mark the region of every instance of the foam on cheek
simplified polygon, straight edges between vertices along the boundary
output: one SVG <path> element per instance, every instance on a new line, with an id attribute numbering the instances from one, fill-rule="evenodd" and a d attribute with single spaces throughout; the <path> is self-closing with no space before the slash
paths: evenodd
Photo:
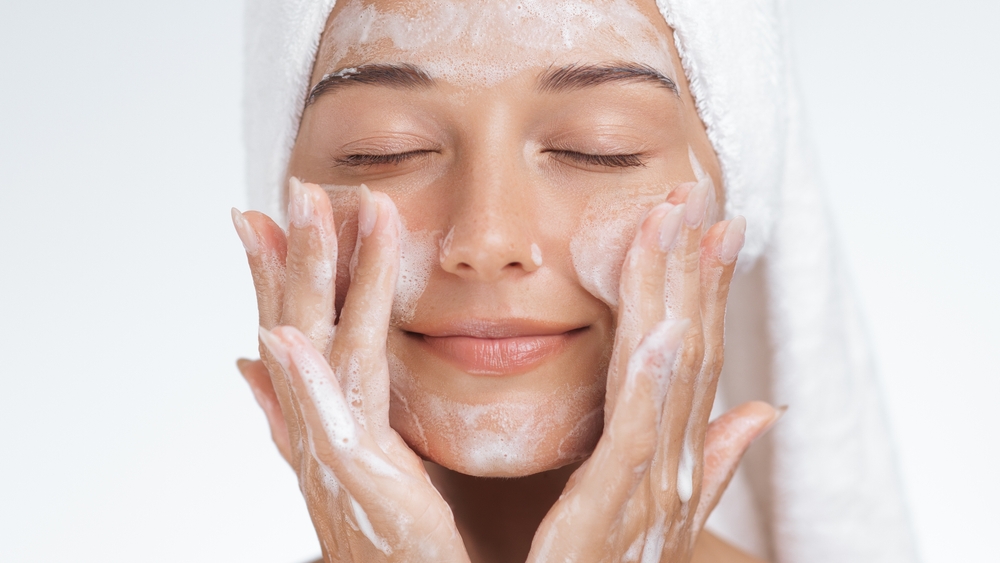
<path id="1" fill-rule="evenodd" d="M 574 269 L 583 288 L 614 309 L 618 306 L 619 280 L 627 251 L 635 236 L 639 222 L 648 209 L 664 200 L 664 194 L 644 195 L 629 198 L 616 194 L 606 194 L 596 195 L 590 200 L 575 234 L 570 242 L 570 250 Z"/>
<path id="2" fill-rule="evenodd" d="M 450 246 L 450 238 L 446 238 L 439 246 L 440 231 L 412 230 L 407 228 L 405 221 L 401 216 L 400 241 L 400 264 L 393 304 L 393 322 L 407 322 L 413 318 L 417 302 L 425 290 L 429 277 L 435 266 L 435 257 L 438 253 L 439 247 Z M 338 226 L 338 238 L 344 241 L 345 229 L 349 225 L 356 229 L 356 220 L 358 205 L 358 186 L 322 185 L 323 189 L 327 192 L 336 211 L 340 211 L 341 220 Z M 356 239 L 354 251 L 347 256 L 340 256 L 338 260 L 338 271 L 346 266 L 352 277 L 356 268 L 361 240 Z M 347 217 L 342 213 L 344 209 L 348 210 Z"/>
<path id="3" fill-rule="evenodd" d="M 431 273 L 436 265 L 435 259 L 439 254 L 439 248 L 444 245 L 439 243 L 440 231 L 410 231 L 402 222 L 400 233 L 400 265 L 392 311 L 394 322 L 407 322 L 413 318 L 418 300 L 424 291 Z"/>
<path id="4" fill-rule="evenodd" d="M 628 0 L 607 0 L 600 2 L 584 0 L 497 0 L 489 2 L 438 2 L 429 7 L 418 7 L 416 13 L 382 11 L 359 0 L 350 0 L 333 21 L 327 33 L 333 40 L 325 45 L 320 59 L 338 65 L 349 53 L 362 62 L 371 61 L 380 50 L 390 46 L 406 54 L 407 60 L 424 68 L 433 76 L 458 84 L 494 85 L 538 64 L 547 64 L 564 55 L 604 52 L 613 60 L 632 60 L 652 66 L 672 78 L 676 77 L 666 38 L 660 35 L 644 15 Z M 339 73 L 348 80 L 355 69 L 328 68 L 326 73 Z"/>

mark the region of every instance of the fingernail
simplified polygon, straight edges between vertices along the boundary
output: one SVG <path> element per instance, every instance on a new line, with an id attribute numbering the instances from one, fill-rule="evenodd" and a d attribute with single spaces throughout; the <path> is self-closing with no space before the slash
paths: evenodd
<path id="1" fill-rule="evenodd" d="M 303 184 L 300 180 L 295 177 L 291 177 L 289 181 L 289 218 L 292 224 L 297 227 L 302 228 L 306 226 L 311 222 L 313 214 L 313 207 L 309 190 Z"/>
<path id="2" fill-rule="evenodd" d="M 266 348 L 271 354 L 287 372 L 289 364 L 289 354 L 288 349 L 280 339 L 275 336 L 272 332 L 262 327 L 259 327 L 259 338 Z"/>
<path id="3" fill-rule="evenodd" d="M 251 360 L 244 358 L 239 358 L 236 362 L 237 367 L 240 373 L 246 378 L 246 369 L 252 362 Z"/>
<path id="4" fill-rule="evenodd" d="M 773 422 L 777 422 L 784 416 L 788 409 L 788 405 L 783 405 L 776 408 L 776 413 Z"/>
<path id="5" fill-rule="evenodd" d="M 252 256 L 257 254 L 259 250 L 259 246 L 257 237 L 251 226 L 242 213 L 234 207 L 231 212 L 233 223 L 237 233 L 247 253 Z"/>
<path id="6" fill-rule="evenodd" d="M 672 248 L 677 238 L 685 211 L 685 204 L 681 204 L 671 208 L 661 221 L 659 235 L 659 244 L 661 251 L 666 252 Z"/>
<path id="7" fill-rule="evenodd" d="M 359 236 L 363 238 L 369 236 L 373 231 L 377 221 L 378 213 L 377 204 L 369 189 L 364 183 L 359 188 L 359 211 L 358 222 Z"/>
<path id="8" fill-rule="evenodd" d="M 663 218 L 673 206 L 669 203 L 663 202 L 647 210 L 640 223 L 641 235 L 634 240 L 634 244 L 649 247 L 655 245 L 659 248 L 659 226 Z"/>
<path id="9" fill-rule="evenodd" d="M 788 409 L 788 405 L 782 405 L 782 406 L 775 408 L 775 413 L 772 419 L 762 430 L 758 436 L 759 437 L 765 434 L 773 428 L 784 416 Z"/>
<path id="10" fill-rule="evenodd" d="M 696 187 L 692 189 L 687 198 L 687 210 L 685 216 L 685 223 L 691 228 L 696 228 L 703 222 L 706 211 L 706 206 L 710 184 L 702 180 Z"/>
<path id="11" fill-rule="evenodd" d="M 745 242 L 746 219 L 742 216 L 738 216 L 731 220 L 724 233 L 723 239 L 720 245 L 719 254 L 719 261 L 726 265 L 732 264 L 736 259 Z"/>

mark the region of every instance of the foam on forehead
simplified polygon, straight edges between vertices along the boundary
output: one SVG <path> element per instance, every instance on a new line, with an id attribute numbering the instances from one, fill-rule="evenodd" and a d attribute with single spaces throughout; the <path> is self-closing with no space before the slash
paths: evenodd
<path id="1" fill-rule="evenodd" d="M 596 52 L 614 61 L 636 62 L 647 65 L 676 81 L 676 74 L 669 52 L 668 41 L 629 0 L 528 0 L 436 1 L 412 10 L 383 10 L 359 0 L 349 0 L 329 25 L 319 59 L 327 75 L 345 64 L 358 65 L 373 62 L 376 57 L 385 57 L 387 49 L 398 51 L 404 62 L 420 65 L 433 77 L 457 84 L 494 85 L 532 67 L 584 62 Z"/>

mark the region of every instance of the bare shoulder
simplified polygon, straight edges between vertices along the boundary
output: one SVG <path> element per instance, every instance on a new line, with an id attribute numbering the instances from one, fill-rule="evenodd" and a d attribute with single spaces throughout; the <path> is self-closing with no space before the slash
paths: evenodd
<path id="1" fill-rule="evenodd" d="M 691 563 L 767 563 L 762 560 L 749 555 L 707 531 L 703 531 L 699 537 Z"/>

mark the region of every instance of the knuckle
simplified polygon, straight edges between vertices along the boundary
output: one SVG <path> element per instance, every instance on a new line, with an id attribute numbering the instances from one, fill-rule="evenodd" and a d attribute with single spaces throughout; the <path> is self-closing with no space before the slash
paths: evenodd
<path id="1" fill-rule="evenodd" d="M 705 349 L 703 341 L 699 335 L 687 338 L 681 355 L 680 364 L 680 368 L 688 373 L 700 371 L 704 359 Z"/>

